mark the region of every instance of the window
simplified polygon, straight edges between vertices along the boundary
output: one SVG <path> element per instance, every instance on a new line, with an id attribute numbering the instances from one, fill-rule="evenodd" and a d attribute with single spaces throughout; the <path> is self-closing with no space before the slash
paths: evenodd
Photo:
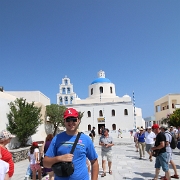
<path id="1" fill-rule="evenodd" d="M 73 98 L 73 96 L 71 96 L 70 99 L 70 104 L 72 104 Z"/>
<path id="2" fill-rule="evenodd" d="M 99 116 L 103 116 L 102 110 L 99 111 Z"/>
<path id="3" fill-rule="evenodd" d="M 66 88 L 62 88 L 62 94 L 66 94 Z"/>
<path id="4" fill-rule="evenodd" d="M 70 93 L 70 88 L 68 86 L 67 91 L 67 93 Z"/>
<path id="5" fill-rule="evenodd" d="M 93 95 L 93 88 L 91 88 L 91 95 Z"/>
<path id="6" fill-rule="evenodd" d="M 128 115 L 128 110 L 126 109 L 124 109 L 124 115 Z"/>
<path id="7" fill-rule="evenodd" d="M 64 81 L 65 86 L 66 85 L 68 84 L 68 80 L 66 78 Z"/>
<path id="8" fill-rule="evenodd" d="M 103 87 L 102 86 L 98 89 L 100 89 L 100 93 L 103 93 Z"/>
<path id="9" fill-rule="evenodd" d="M 88 131 L 91 131 L 91 125 L 89 123 L 88 127 Z"/>
<path id="10" fill-rule="evenodd" d="M 64 97 L 65 103 L 66 104 L 68 104 L 68 97 L 66 96 Z"/>
<path id="11" fill-rule="evenodd" d="M 59 101 L 60 103 L 58 104 L 62 105 L 63 104 L 62 97 L 59 97 Z"/>
<path id="12" fill-rule="evenodd" d="M 167 105 L 167 109 L 169 109 L 169 105 Z"/>
<path id="13" fill-rule="evenodd" d="M 112 116 L 115 116 L 115 110 L 113 108 L 112 112 Z"/>
<path id="14" fill-rule="evenodd" d="M 88 117 L 91 117 L 91 112 L 89 110 L 87 113 Z"/>
<path id="15" fill-rule="evenodd" d="M 114 93 L 112 91 L 112 87 L 110 87 L 110 93 Z"/>
<path id="16" fill-rule="evenodd" d="M 116 130 L 116 124 L 112 124 L 112 129 L 115 130 Z"/>
<path id="17" fill-rule="evenodd" d="M 172 108 L 175 108 L 174 103 L 172 103 Z"/>

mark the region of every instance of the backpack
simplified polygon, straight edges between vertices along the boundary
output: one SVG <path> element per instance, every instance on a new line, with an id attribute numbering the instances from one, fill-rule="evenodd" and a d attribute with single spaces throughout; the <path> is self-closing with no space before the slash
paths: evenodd
<path id="1" fill-rule="evenodd" d="M 167 132 L 166 132 L 167 133 L 171 135 L 172 139 L 170 143 L 170 145 L 171 149 L 175 149 L 177 147 L 177 143 L 173 135 L 172 137 L 172 134 Z"/>

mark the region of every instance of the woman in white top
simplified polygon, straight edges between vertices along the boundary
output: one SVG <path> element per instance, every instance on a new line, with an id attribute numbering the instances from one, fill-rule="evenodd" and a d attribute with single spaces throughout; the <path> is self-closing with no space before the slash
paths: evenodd
<path id="1" fill-rule="evenodd" d="M 9 164 L 1 159 L 2 158 L 1 149 L 1 145 L 0 148 L 0 180 L 9 180 L 9 175 L 8 174 L 9 168 Z"/>
<path id="2" fill-rule="evenodd" d="M 36 180 L 36 173 L 38 170 L 38 179 L 41 180 L 42 176 L 41 178 L 41 168 L 39 158 L 39 148 L 37 143 L 35 142 L 33 142 L 32 147 L 31 145 L 30 152 L 28 154 L 30 163 L 30 167 L 32 171 L 33 174 L 32 179 L 35 180 Z"/>

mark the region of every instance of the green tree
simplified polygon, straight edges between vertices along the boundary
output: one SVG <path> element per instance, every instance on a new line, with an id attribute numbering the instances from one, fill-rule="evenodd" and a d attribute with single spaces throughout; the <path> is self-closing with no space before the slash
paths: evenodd
<path id="1" fill-rule="evenodd" d="M 37 131 L 37 129 L 42 122 L 41 116 L 41 107 L 36 107 L 34 104 L 34 102 L 30 103 L 26 102 L 26 99 L 20 98 L 18 100 L 18 98 L 13 102 L 11 102 L 8 104 L 10 108 L 10 112 L 7 115 L 8 120 L 9 124 L 7 125 L 7 129 L 18 138 L 21 147 L 25 147 L 27 142 L 31 136 L 35 134 Z"/>
<path id="2" fill-rule="evenodd" d="M 162 120 L 162 124 L 165 123 L 166 123 L 170 126 L 176 126 L 174 127 L 180 126 L 180 108 L 176 109 L 172 114 L 168 114 L 167 117 Z"/>
<path id="3" fill-rule="evenodd" d="M 84 112 L 79 111 L 78 114 L 79 114 L 78 118 L 81 120 L 84 114 Z"/>
<path id="4" fill-rule="evenodd" d="M 53 126 L 54 132 L 53 130 L 53 135 L 55 135 L 59 126 L 63 126 L 64 128 L 64 121 L 63 116 L 66 109 L 66 107 L 65 106 L 61 106 L 57 104 L 50 104 L 52 105 L 47 105 L 46 108 L 46 114 L 49 119 L 48 118 L 48 122 L 52 124 Z"/>

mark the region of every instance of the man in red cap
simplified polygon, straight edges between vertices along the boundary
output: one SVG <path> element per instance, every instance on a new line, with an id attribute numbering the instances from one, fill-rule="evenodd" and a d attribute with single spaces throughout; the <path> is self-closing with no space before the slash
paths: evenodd
<path id="1" fill-rule="evenodd" d="M 158 178 L 158 177 L 160 170 L 161 165 L 162 167 L 162 168 L 165 173 L 165 177 L 160 178 L 164 180 L 168 180 L 172 179 L 170 177 L 169 167 L 167 161 L 167 156 L 165 142 L 166 142 L 166 138 L 164 134 L 160 131 L 159 126 L 158 124 L 154 124 L 152 127 L 153 130 L 156 135 L 156 137 L 155 146 L 151 148 L 152 151 L 156 151 L 157 153 L 155 164 L 155 169 L 156 167 L 154 180 L 157 180 Z"/>
<path id="2" fill-rule="evenodd" d="M 80 123 L 79 114 L 76 110 L 72 108 L 69 108 L 65 111 L 64 116 L 64 122 L 66 130 L 66 131 L 63 132 L 55 136 L 51 142 L 51 143 L 45 155 L 46 155 L 43 162 L 44 166 L 50 169 L 52 165 L 59 162 L 73 162 L 74 166 L 74 173 L 71 175 L 67 177 L 62 177 L 55 175 L 55 179 L 58 180 L 72 180 L 76 179 L 83 180 L 89 180 L 88 167 L 87 169 L 86 162 L 87 158 L 90 160 L 91 164 L 91 179 L 93 180 L 97 180 L 98 178 L 99 167 L 98 162 L 98 157 L 91 139 L 86 135 L 82 133 L 81 134 L 73 154 L 70 154 L 73 145 L 78 133 L 78 128 Z"/>

